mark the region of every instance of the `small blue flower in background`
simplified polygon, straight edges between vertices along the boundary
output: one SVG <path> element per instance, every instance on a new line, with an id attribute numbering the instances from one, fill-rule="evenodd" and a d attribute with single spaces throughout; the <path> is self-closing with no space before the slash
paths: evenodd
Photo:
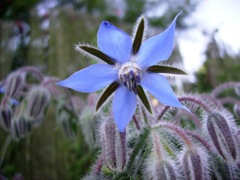
<path id="1" fill-rule="evenodd" d="M 133 38 L 107 21 L 103 21 L 99 28 L 97 37 L 99 50 L 89 45 L 80 44 L 76 45 L 76 50 L 92 58 L 103 61 L 106 63 L 95 64 L 90 66 L 75 73 L 68 78 L 56 84 L 65 87 L 70 88 L 77 91 L 89 93 L 97 91 L 108 86 L 98 101 L 97 110 L 113 92 L 115 92 L 112 104 L 112 109 L 115 122 L 120 132 L 123 132 L 130 121 L 137 107 L 137 94 L 147 110 L 151 113 L 151 106 L 150 106 L 146 95 L 144 89 L 148 91 L 162 103 L 166 105 L 188 110 L 179 102 L 166 78 L 158 73 L 182 74 L 186 74 L 179 69 L 173 67 L 157 65 L 160 61 L 167 60 L 173 51 L 174 43 L 174 36 L 176 20 L 179 15 L 179 13 L 168 28 L 162 33 L 148 39 L 144 41 L 144 37 L 146 28 L 146 20 L 144 16 L 141 16 L 138 20 Z"/>
<path id="2" fill-rule="evenodd" d="M 19 101 L 13 98 L 10 98 L 10 101 L 11 105 L 17 105 L 15 106 L 19 105 Z M 4 88 L 0 86 L 0 94 L 5 94 L 5 92 Z"/>

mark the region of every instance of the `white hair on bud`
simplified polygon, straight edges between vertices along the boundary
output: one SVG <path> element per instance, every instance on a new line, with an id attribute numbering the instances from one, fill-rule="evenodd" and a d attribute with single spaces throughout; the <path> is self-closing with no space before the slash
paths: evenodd
<path id="1" fill-rule="evenodd" d="M 178 154 L 178 161 L 179 161 L 178 165 L 179 165 L 178 169 L 183 171 L 184 179 L 198 179 L 196 178 L 203 179 L 210 179 L 210 172 L 209 161 L 208 163 L 209 156 L 207 150 L 203 147 L 199 145 L 198 146 L 194 145 L 196 146 L 190 148 L 186 147 L 179 153 Z M 200 164 L 194 164 L 192 161 L 191 155 L 194 155 L 192 154 L 197 154 L 200 159 L 200 161 L 196 161 Z M 195 177 L 199 174 L 196 174 L 196 169 L 199 169 L 201 173 L 201 177 Z M 195 165 L 195 169 L 194 167 Z"/>

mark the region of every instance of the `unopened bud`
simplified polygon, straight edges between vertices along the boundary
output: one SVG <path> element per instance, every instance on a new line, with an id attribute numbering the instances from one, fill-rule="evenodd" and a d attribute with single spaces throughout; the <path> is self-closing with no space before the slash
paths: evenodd
<path id="1" fill-rule="evenodd" d="M 21 73 L 15 72 L 11 74 L 10 74 L 7 79 L 6 84 L 6 95 L 14 98 L 18 98 L 20 94 L 21 91 L 25 85 L 25 73 Z"/>
<path id="2" fill-rule="evenodd" d="M 106 164 L 108 168 L 121 172 L 124 168 L 126 164 L 127 159 L 127 155 L 126 150 L 127 149 L 126 144 L 126 133 L 120 133 L 116 127 L 115 123 L 112 119 L 108 119 L 101 124 L 100 131 L 100 135 L 102 148 L 102 152 L 104 157 L 105 164 Z"/>
<path id="3" fill-rule="evenodd" d="M 235 166 L 237 165 L 233 163 L 230 163 L 221 158 L 216 154 L 212 154 L 209 158 L 210 166 L 212 174 L 212 179 L 219 179 L 226 180 L 224 179 L 234 180 L 238 180 L 239 178 L 239 167 Z"/>
<path id="4" fill-rule="evenodd" d="M 75 137 L 76 137 L 77 129 L 77 120 L 73 118 L 71 114 L 65 110 L 63 108 L 62 111 L 61 109 L 57 115 L 57 119 L 60 124 L 61 125 L 64 132 L 67 137 L 71 139 Z"/>
<path id="5" fill-rule="evenodd" d="M 164 152 L 165 146 L 164 148 L 160 140 L 161 139 L 158 131 L 152 131 L 150 137 L 152 145 L 152 149 L 150 155 L 147 157 L 145 166 L 146 170 L 146 178 L 144 179 L 149 179 L 156 180 L 160 179 L 167 180 L 167 179 L 172 180 L 178 179 L 179 175 L 179 174 L 177 171 L 175 166 L 176 162 L 173 161 L 166 156 L 166 152 Z"/>
<path id="6" fill-rule="evenodd" d="M 50 94 L 48 90 L 46 88 L 42 87 L 34 87 L 29 93 L 28 97 L 26 98 L 28 99 L 27 114 L 34 119 L 38 119 L 39 117 L 43 115 L 44 111 L 50 100 Z"/>
<path id="7" fill-rule="evenodd" d="M 27 118 L 24 116 L 20 116 L 18 117 L 14 117 L 12 120 L 11 133 L 13 138 L 17 140 L 18 140 L 25 137 L 31 130 L 31 121 Z"/>
<path id="8" fill-rule="evenodd" d="M 240 118 L 240 105 L 239 104 L 235 104 L 234 107 L 234 112 L 237 118 Z"/>
<path id="9" fill-rule="evenodd" d="M 79 122 L 81 130 L 84 135 L 84 139 L 86 143 L 89 147 L 91 149 L 95 148 L 96 146 L 96 136 L 95 131 L 96 127 L 96 123 L 100 118 L 98 114 L 96 113 L 92 113 L 96 110 L 88 106 L 86 106 L 81 113 L 79 118 Z"/>
<path id="10" fill-rule="evenodd" d="M 192 149 L 187 149 L 183 151 L 183 155 L 181 159 L 180 157 L 180 167 L 181 165 L 184 173 L 185 179 L 195 179 L 202 180 L 209 179 L 208 168 L 208 164 L 206 154 L 207 154 L 203 149 L 197 148 L 190 148 Z"/>
<path id="11" fill-rule="evenodd" d="M 16 173 L 12 179 L 13 180 L 24 180 L 24 178 L 22 174 L 20 173 Z"/>
<path id="12" fill-rule="evenodd" d="M 10 130 L 11 126 L 12 110 L 12 109 L 9 104 L 1 104 L 0 107 L 0 123 L 5 130 Z"/>
<path id="13" fill-rule="evenodd" d="M 209 136 L 211 141 L 214 145 L 216 149 L 223 158 L 230 161 L 234 161 L 237 157 L 238 146 L 236 144 L 236 134 L 234 131 L 234 124 L 229 118 L 225 117 L 219 113 L 212 113 L 208 115 L 206 125 L 206 130 Z M 232 126 L 228 126 L 230 122 Z"/>

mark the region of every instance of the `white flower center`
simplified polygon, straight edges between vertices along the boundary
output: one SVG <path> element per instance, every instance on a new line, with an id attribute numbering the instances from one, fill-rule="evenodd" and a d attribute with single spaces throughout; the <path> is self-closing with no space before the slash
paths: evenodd
<path id="1" fill-rule="evenodd" d="M 142 72 L 141 68 L 136 64 L 138 63 L 132 62 L 125 62 L 119 69 L 118 74 L 119 78 L 124 85 L 131 91 L 129 92 L 134 91 L 132 92 L 137 93 L 137 86 L 140 82 L 142 77 Z"/>

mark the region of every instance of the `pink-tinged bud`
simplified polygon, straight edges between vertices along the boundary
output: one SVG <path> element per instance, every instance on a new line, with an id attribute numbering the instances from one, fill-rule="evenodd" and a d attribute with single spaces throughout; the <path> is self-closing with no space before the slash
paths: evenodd
<path id="1" fill-rule="evenodd" d="M 239 148 L 236 142 L 236 138 L 237 138 L 235 130 L 236 125 L 232 120 L 232 119 L 226 116 L 226 117 L 222 115 L 219 113 L 211 113 L 207 115 L 206 123 L 206 127 L 204 128 L 208 135 L 209 135 L 210 141 L 214 146 L 215 148 L 224 159 L 230 161 L 235 161 L 239 155 Z"/>
<path id="2" fill-rule="evenodd" d="M 182 168 L 184 176 L 184 179 L 188 179 L 203 180 L 209 179 L 209 173 L 208 171 L 209 167 L 207 153 L 204 149 L 198 147 L 196 148 L 193 147 L 193 148 L 184 149 L 181 155 L 180 160 L 180 167 Z"/>
<path id="3" fill-rule="evenodd" d="M 235 104 L 234 107 L 234 112 L 236 116 L 236 117 L 240 119 L 240 105 L 239 104 Z"/>
<path id="4" fill-rule="evenodd" d="M 145 170 L 146 177 L 145 179 L 157 180 L 161 179 L 162 180 L 174 180 L 179 178 L 180 177 L 179 172 L 180 171 L 177 171 L 175 164 L 177 163 L 175 162 L 168 157 L 166 155 L 165 148 L 160 139 L 163 137 L 160 137 L 159 132 L 153 131 L 152 130 L 150 138 L 152 145 L 152 149 L 150 155 L 147 157 L 145 166 L 146 172 Z"/>
<path id="5" fill-rule="evenodd" d="M 12 113 L 12 109 L 8 103 L 4 103 L 6 104 L 1 104 L 0 107 L 0 123 L 5 130 L 10 130 L 11 126 Z"/>
<path id="6" fill-rule="evenodd" d="M 28 95 L 27 99 L 28 101 L 27 110 L 27 114 L 32 118 L 35 120 L 36 120 L 41 117 L 44 113 L 45 109 L 47 106 L 50 100 L 50 94 L 49 92 L 46 88 L 40 86 L 32 88 Z"/>
<path id="7" fill-rule="evenodd" d="M 26 82 L 25 81 L 25 75 L 26 77 L 25 73 L 21 73 L 15 72 L 11 74 L 10 74 L 7 79 L 6 84 L 6 95 L 11 97 L 14 98 L 18 98 L 20 94 L 20 93 L 24 87 Z"/>
<path id="8" fill-rule="evenodd" d="M 25 137 L 31 130 L 32 127 L 31 122 L 29 119 L 24 116 L 19 116 L 17 117 L 13 117 L 12 122 L 11 131 L 12 137 L 16 140 L 18 140 Z"/>
<path id="9" fill-rule="evenodd" d="M 120 133 L 116 127 L 115 123 L 112 119 L 108 119 L 108 120 L 103 121 L 100 128 L 100 138 L 102 147 L 102 151 L 105 163 L 107 167 L 113 170 L 121 172 L 124 168 L 126 164 L 127 159 L 127 155 L 126 150 L 127 150 L 126 143 L 126 133 Z"/>
<path id="10" fill-rule="evenodd" d="M 62 127 L 63 131 L 67 137 L 71 139 L 75 137 L 76 137 L 77 125 L 77 120 L 73 118 L 71 114 L 65 110 L 63 108 L 62 111 L 61 109 L 57 115 L 57 120 L 60 124 Z"/>
<path id="11" fill-rule="evenodd" d="M 21 173 L 16 173 L 12 179 L 13 180 L 24 180 L 24 178 Z"/>
<path id="12" fill-rule="evenodd" d="M 224 179 L 234 180 L 238 180 L 239 178 L 239 168 L 236 164 L 232 163 L 230 163 L 219 157 L 217 154 L 213 154 L 213 155 L 209 157 L 210 166 L 212 174 L 212 179 L 219 179 L 226 180 Z"/>

